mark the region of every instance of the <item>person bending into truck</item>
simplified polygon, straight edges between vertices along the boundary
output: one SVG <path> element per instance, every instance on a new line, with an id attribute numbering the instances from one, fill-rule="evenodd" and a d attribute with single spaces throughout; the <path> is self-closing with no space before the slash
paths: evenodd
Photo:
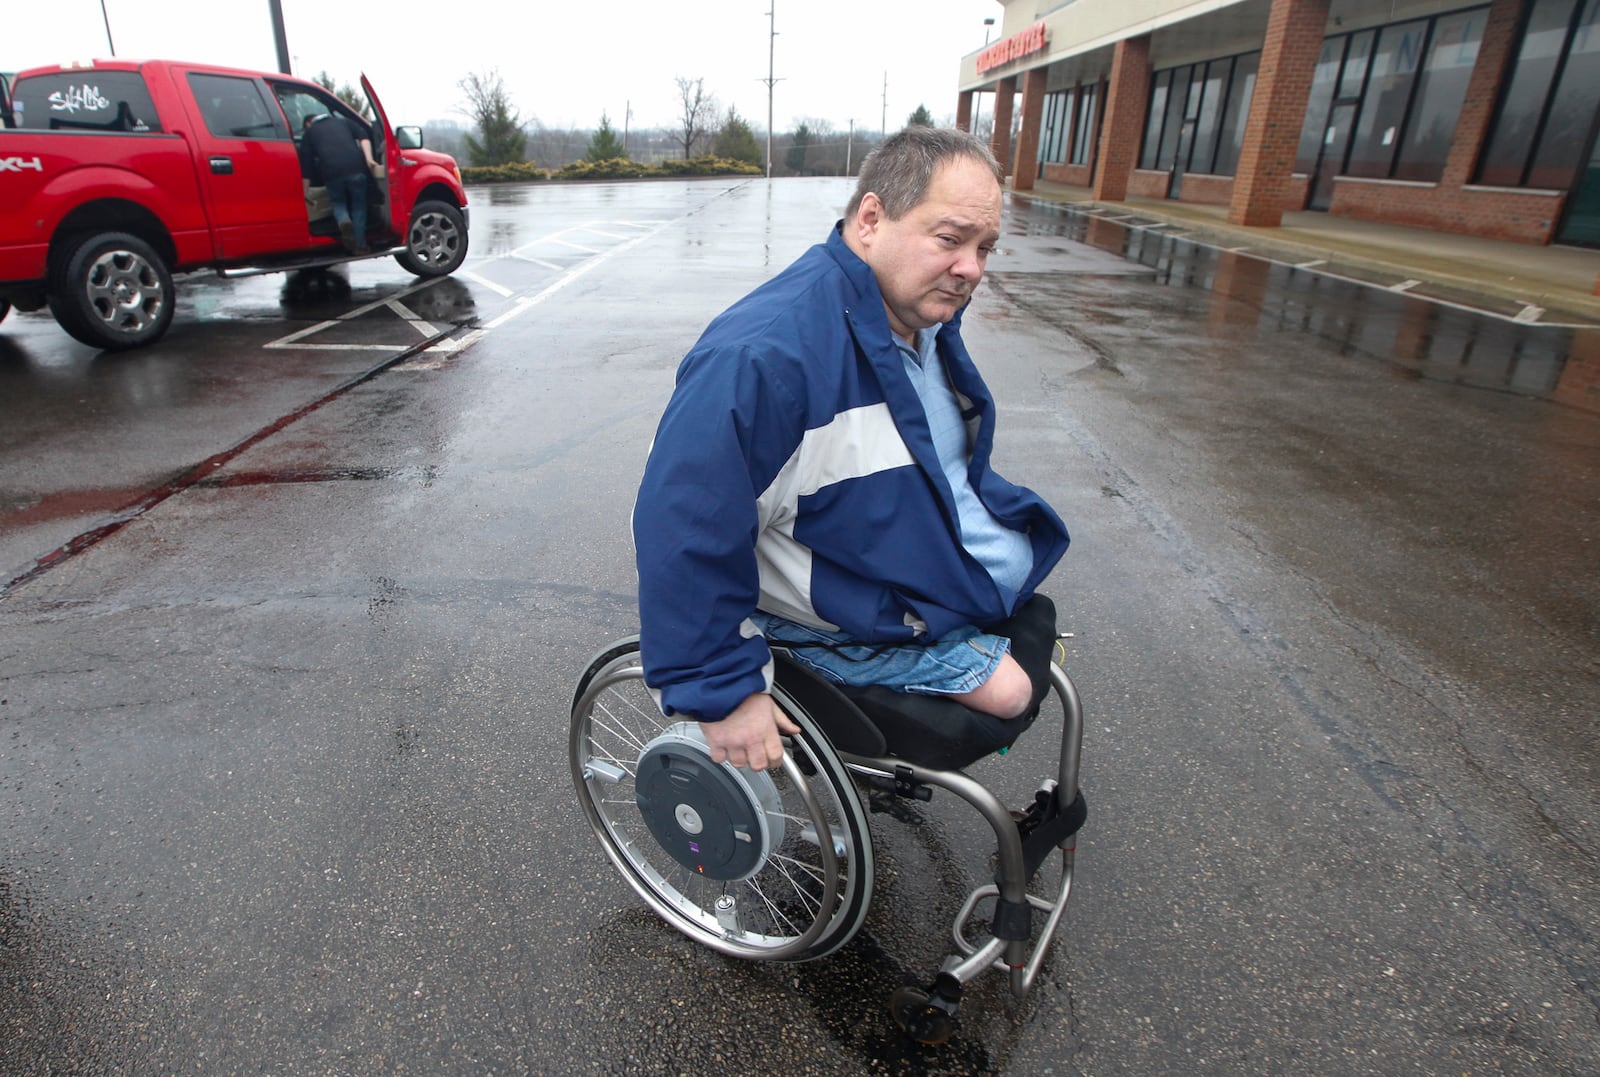
<path id="1" fill-rule="evenodd" d="M 997 628 L 1018 613 L 1067 548 L 1067 528 L 1038 494 L 1003 479 L 991 469 L 995 405 L 960 336 L 960 319 L 1000 234 L 1002 172 L 985 144 L 965 132 L 917 126 L 891 137 L 866 160 L 845 215 L 824 241 L 715 319 L 683 361 L 648 458 L 634 513 L 643 667 L 664 711 L 699 721 L 714 761 L 762 770 L 782 760 L 781 734 L 798 732 L 772 700 L 769 638 L 832 681 L 952 698 L 1003 720 L 1023 716 L 1034 687 Z"/>
<path id="2" fill-rule="evenodd" d="M 342 241 L 347 250 L 359 254 L 367 253 L 367 224 L 368 214 L 367 191 L 370 170 L 376 167 L 369 132 L 343 115 L 320 113 L 305 118 L 301 147 L 311 182 L 327 189 L 332 213 L 339 228 Z"/>

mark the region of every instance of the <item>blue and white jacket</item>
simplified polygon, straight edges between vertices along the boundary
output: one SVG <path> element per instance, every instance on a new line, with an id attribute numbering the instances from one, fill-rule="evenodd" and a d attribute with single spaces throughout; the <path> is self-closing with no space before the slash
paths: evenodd
<path id="1" fill-rule="evenodd" d="M 667 713 L 720 721 L 752 692 L 770 690 L 770 653 L 748 618 L 757 609 L 875 643 L 935 638 L 964 625 L 990 625 L 1009 616 L 1052 570 L 1070 541 L 1062 521 L 1039 496 L 1000 477 L 990 467 L 995 421 L 993 399 L 959 338 L 960 314 L 938 332 L 938 349 L 967 421 L 973 489 L 1000 523 L 1031 536 L 1035 565 L 1014 603 L 1007 603 L 985 568 L 962 548 L 955 501 L 937 457 L 922 403 L 904 367 L 873 272 L 845 243 L 837 225 L 828 239 L 715 319 L 683 361 L 647 463 L 633 521 L 640 585 L 641 651 L 647 678 Z"/>

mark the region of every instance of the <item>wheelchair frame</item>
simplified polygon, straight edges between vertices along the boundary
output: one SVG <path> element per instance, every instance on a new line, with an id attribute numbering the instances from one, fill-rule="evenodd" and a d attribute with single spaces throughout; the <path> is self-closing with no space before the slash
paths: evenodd
<path id="1" fill-rule="evenodd" d="M 836 749 L 823 728 L 840 720 L 868 722 L 848 698 L 775 649 L 774 699 L 803 731 L 786 738 L 782 766 L 759 775 L 724 764 L 698 763 L 700 778 L 680 785 L 727 784 L 723 801 L 686 798 L 699 812 L 678 805 L 677 820 L 731 835 L 730 848 L 760 844 L 761 863 L 750 877 L 723 878 L 676 844 L 670 849 L 636 817 L 646 814 L 637 771 L 657 744 L 693 761 L 693 751 L 674 747 L 692 733 L 691 724 L 663 717 L 644 686 L 636 636 L 614 642 L 591 661 L 575 690 L 569 746 L 573 780 L 586 815 L 614 865 L 656 912 L 691 939 L 730 955 L 757 960 L 801 961 L 827 956 L 851 939 L 864 921 L 872 890 L 871 837 L 856 783 L 926 802 L 935 788 L 947 790 L 972 806 L 995 833 L 996 881 L 975 888 L 959 908 L 950 932 L 955 948 L 928 986 L 903 986 L 889 998 L 891 1015 L 919 1043 L 942 1043 L 952 1034 L 963 987 L 988 970 L 1006 972 L 1013 996 L 1021 998 L 1031 989 L 1062 921 L 1072 882 L 1077 832 L 1087 815 L 1078 785 L 1084 719 L 1077 689 L 1057 659 L 1049 663 L 1050 688 L 1062 710 L 1060 758 L 1054 779 L 1045 781 L 1026 810 L 1011 812 L 989 789 L 959 769 L 935 770 L 894 756 L 856 754 Z M 1029 894 L 1028 886 L 1054 848 L 1060 851 L 1060 876 L 1052 895 Z M 993 900 L 989 936 L 970 940 L 964 930 L 984 902 Z M 823 704 L 841 712 L 817 718 Z"/>

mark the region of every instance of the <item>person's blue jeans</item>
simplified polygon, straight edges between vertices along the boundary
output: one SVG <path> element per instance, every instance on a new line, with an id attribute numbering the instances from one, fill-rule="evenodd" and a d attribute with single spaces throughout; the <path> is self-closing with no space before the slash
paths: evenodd
<path id="1" fill-rule="evenodd" d="M 342 231 L 345 224 L 350 224 L 354 234 L 354 244 L 365 248 L 367 240 L 367 174 L 360 173 L 328 180 L 325 184 L 329 197 L 332 214 Z"/>
<path id="2" fill-rule="evenodd" d="M 758 610 L 750 620 L 777 646 L 791 645 L 790 656 L 832 682 L 860 687 L 881 685 L 900 692 L 929 695 L 953 695 L 974 691 L 990 678 L 1011 648 L 1009 639 L 968 627 L 957 629 L 936 640 L 894 645 L 853 643 L 847 635 L 793 622 Z"/>

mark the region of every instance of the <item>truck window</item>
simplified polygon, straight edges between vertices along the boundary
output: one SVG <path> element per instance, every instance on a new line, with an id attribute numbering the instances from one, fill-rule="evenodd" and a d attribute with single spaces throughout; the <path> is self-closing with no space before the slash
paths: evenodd
<path id="1" fill-rule="evenodd" d="M 281 107 L 288 119 L 293 136 L 298 142 L 307 117 L 338 112 L 339 108 L 329 100 L 305 90 L 301 87 L 283 84 L 274 84 L 274 90 Z"/>
<path id="2" fill-rule="evenodd" d="M 260 83 L 255 79 L 192 72 L 187 76 L 190 86 L 207 127 L 213 135 L 223 138 L 263 139 L 288 137 L 280 114 L 269 106 Z"/>
<path id="3" fill-rule="evenodd" d="M 163 129 L 141 74 L 129 71 L 98 71 L 87 69 L 56 72 L 17 79 L 12 87 L 12 114 L 18 128 L 86 130 L 143 133 L 158 133 Z"/>
<path id="4" fill-rule="evenodd" d="M 327 114 L 343 115 L 371 135 L 377 125 L 369 121 L 351 109 L 342 101 L 330 94 L 319 94 L 297 84 L 272 82 L 271 86 L 283 111 L 288 118 L 294 137 L 298 142 L 306 117 Z"/>

